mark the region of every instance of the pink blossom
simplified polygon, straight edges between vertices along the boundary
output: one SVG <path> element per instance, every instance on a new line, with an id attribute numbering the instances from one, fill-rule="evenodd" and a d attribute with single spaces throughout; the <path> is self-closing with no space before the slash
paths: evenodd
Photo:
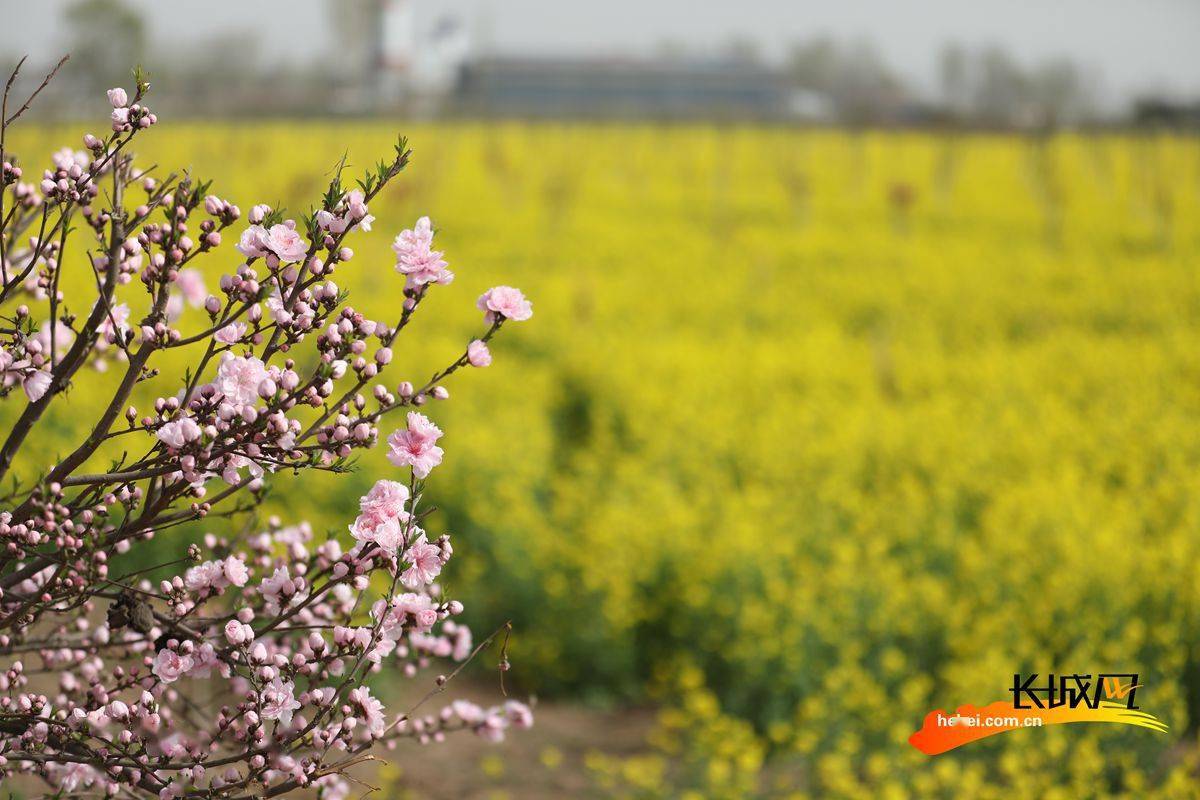
<path id="1" fill-rule="evenodd" d="M 353 227 L 358 227 L 364 231 L 370 231 L 374 217 L 369 214 L 363 192 L 357 189 L 344 194 L 339 207 L 341 211 L 333 212 L 322 209 L 316 213 L 315 218 L 318 226 L 323 230 L 335 235 L 340 234 Z"/>
<path id="2" fill-rule="evenodd" d="M 437 621 L 437 612 L 433 607 L 432 601 L 427 595 L 415 593 L 405 593 L 398 596 L 393 602 L 394 616 L 391 620 L 391 625 L 388 629 L 392 634 L 397 635 L 396 626 L 403 627 L 406 618 L 411 617 L 413 622 L 412 626 L 415 632 L 420 633 L 428 632 Z"/>
<path id="3" fill-rule="evenodd" d="M 25 369 L 29 367 L 28 359 L 18 360 L 7 350 L 0 348 L 0 377 L 2 377 L 3 386 L 7 387 L 22 380 L 25 373 Z"/>
<path id="4" fill-rule="evenodd" d="M 247 324 L 235 321 L 228 324 L 218 330 L 214 333 L 213 337 L 218 343 L 231 345 L 236 343 L 244 337 L 247 331 Z"/>
<path id="5" fill-rule="evenodd" d="M 253 477 L 260 478 L 264 473 L 263 467 L 255 462 L 243 456 L 234 454 L 227 457 L 225 466 L 221 471 L 222 479 L 231 485 L 239 483 L 241 479 L 239 470 L 244 467 Z"/>
<path id="6" fill-rule="evenodd" d="M 239 587 L 245 586 L 249 577 L 249 572 L 243 561 L 239 558 L 231 556 L 222 561 L 224 578 L 228 583 L 234 586 Z"/>
<path id="7" fill-rule="evenodd" d="M 232 619 L 227 622 L 224 628 L 225 637 L 231 644 L 240 645 L 247 641 L 244 624 L 238 620 Z"/>
<path id="8" fill-rule="evenodd" d="M 211 643 L 205 642 L 196 649 L 191 657 L 192 665 L 187 671 L 187 677 L 202 679 L 209 678 L 213 667 L 218 666 L 220 662 L 216 654 L 215 649 Z"/>
<path id="9" fill-rule="evenodd" d="M 207 296 L 207 292 L 202 274 L 199 270 L 190 268 L 179 271 L 176 283 L 188 304 L 194 307 L 200 307 L 204 302 Z"/>
<path id="10" fill-rule="evenodd" d="M 110 103 L 113 108 L 120 108 L 128 105 L 128 96 L 126 91 L 120 87 L 116 87 L 107 90 L 107 97 Z"/>
<path id="11" fill-rule="evenodd" d="M 286 312 L 284 298 L 280 287 L 276 286 L 273 291 L 266 299 L 266 304 L 270 313 L 272 318 L 277 322 L 281 322 L 290 321 L 291 317 L 290 313 Z"/>
<path id="12" fill-rule="evenodd" d="M 374 736 L 380 736 L 384 733 L 386 726 L 383 703 L 376 698 L 371 697 L 369 686 L 360 686 L 350 690 L 349 697 L 350 701 L 359 707 L 366 722 L 368 731 Z"/>
<path id="13" fill-rule="evenodd" d="M 293 262 L 302 260 L 307 253 L 308 245 L 294 227 L 283 223 L 272 226 L 267 233 L 265 243 L 267 248 L 276 254 L 282 261 Z"/>
<path id="14" fill-rule="evenodd" d="M 286 598 L 295 590 L 287 567 L 277 567 L 271 576 L 263 579 L 259 586 L 259 592 L 267 600 L 266 607 L 276 614 L 283 604 L 278 601 L 281 596 Z"/>
<path id="15" fill-rule="evenodd" d="M 184 583 L 189 591 L 198 592 L 219 587 L 224 581 L 223 571 L 220 562 L 209 561 L 189 568 L 185 573 Z"/>
<path id="16" fill-rule="evenodd" d="M 532 306 L 520 290 L 507 286 L 498 286 L 490 289 L 478 298 L 477 307 L 485 313 L 485 321 L 490 324 L 501 318 L 516 321 L 528 320 L 532 315 Z"/>
<path id="17" fill-rule="evenodd" d="M 479 736 L 491 742 L 497 743 L 503 741 L 505 737 L 505 731 L 508 726 L 508 721 L 499 708 L 492 708 L 487 711 L 482 723 L 475 727 L 474 732 Z"/>
<path id="18" fill-rule="evenodd" d="M 172 683 L 193 667 L 193 661 L 190 656 L 182 655 L 176 651 L 169 648 L 165 648 L 157 652 L 152 671 L 163 683 Z"/>
<path id="19" fill-rule="evenodd" d="M 290 682 L 284 682 L 276 676 L 264 689 L 261 696 L 261 714 L 263 718 L 279 720 L 283 725 L 290 725 L 295 711 L 301 708 L 301 704 L 294 698 L 294 684 Z"/>
<path id="20" fill-rule="evenodd" d="M 489 349 L 486 343 L 478 339 L 473 341 L 468 345 L 467 352 L 468 363 L 474 367 L 486 367 L 490 365 L 492 361 L 492 357 Z"/>
<path id="21" fill-rule="evenodd" d="M 25 374 L 22 384 L 22 388 L 30 402 L 36 402 L 42 398 L 50 387 L 52 377 L 49 371 L 45 370 L 35 370 Z"/>
<path id="22" fill-rule="evenodd" d="M 360 229 L 367 232 L 371 231 L 371 227 L 374 217 L 368 213 L 368 208 L 362 191 L 356 189 L 348 192 L 344 199 L 347 206 L 347 217 L 356 223 Z"/>
<path id="23" fill-rule="evenodd" d="M 367 494 L 360 499 L 360 509 L 363 514 L 379 519 L 392 518 L 406 518 L 405 506 L 409 498 L 409 490 L 404 484 L 396 481 L 380 479 L 372 487 Z"/>
<path id="24" fill-rule="evenodd" d="M 200 438 L 202 432 L 198 424 L 189 417 L 183 417 L 165 424 L 157 431 L 157 438 L 169 447 L 175 449 L 182 448 L 187 444 Z"/>
<path id="25" fill-rule="evenodd" d="M 399 429 L 389 436 L 388 441 L 390 451 L 387 456 L 390 462 L 397 466 L 411 465 L 416 478 L 425 478 L 433 468 L 441 463 L 444 451 L 434 443 L 443 435 L 441 430 L 420 412 L 409 412 L 407 416 L 408 429 Z"/>
<path id="26" fill-rule="evenodd" d="M 428 632 L 437 621 L 437 612 L 432 608 L 424 608 L 413 613 L 415 628 L 418 632 Z"/>
<path id="27" fill-rule="evenodd" d="M 411 283 L 418 286 L 431 283 L 448 284 L 453 280 L 454 274 L 446 269 L 447 264 L 442 258 L 443 252 L 431 250 L 433 235 L 432 226 L 429 217 L 421 217 L 413 229 L 403 231 L 394 239 L 393 248 L 397 256 L 396 270 L 401 273 L 407 275 Z"/>
<path id="28" fill-rule="evenodd" d="M 258 387 L 269 376 L 263 363 L 259 358 L 235 356 L 226 352 L 218 369 L 213 385 L 226 400 L 235 405 L 255 404 L 259 398 Z"/>
<path id="29" fill-rule="evenodd" d="M 351 219 L 356 221 L 364 219 L 368 214 L 368 209 L 365 200 L 365 195 L 360 189 L 353 189 L 347 193 L 343 199 L 347 207 L 347 214 Z"/>
<path id="30" fill-rule="evenodd" d="M 462 699 L 452 701 L 450 705 L 451 712 L 466 724 L 475 724 L 482 721 L 485 716 L 485 712 L 480 706 L 473 702 Z"/>
<path id="31" fill-rule="evenodd" d="M 166 314 L 168 321 L 174 321 L 180 317 L 184 310 L 184 299 L 179 295 L 175 294 L 171 294 L 168 299 L 166 310 Z"/>
<path id="32" fill-rule="evenodd" d="M 51 155 L 51 160 L 57 168 L 65 172 L 69 172 L 74 166 L 84 170 L 88 165 L 90 160 L 88 154 L 83 150 L 74 151 L 68 147 L 64 147 Z"/>
<path id="33" fill-rule="evenodd" d="M 123 333 L 129 329 L 128 322 L 131 312 L 127 304 L 122 303 L 108 309 L 97 328 L 100 335 L 108 342 L 115 342 L 118 331 Z"/>
<path id="34" fill-rule="evenodd" d="M 378 518 L 364 514 L 358 517 L 350 528 L 352 536 L 358 541 L 376 543 L 381 550 L 390 556 L 394 556 L 403 542 L 405 534 L 405 524 L 396 518 Z"/>
<path id="35" fill-rule="evenodd" d="M 464 625 L 460 625 L 457 629 L 451 657 L 456 661 L 465 661 L 470 655 L 473 649 L 473 636 L 470 628 Z"/>
<path id="36" fill-rule="evenodd" d="M 505 715 L 513 726 L 517 728 L 531 728 L 533 724 L 533 714 L 530 708 L 524 703 L 514 700 L 509 700 L 505 702 L 503 707 Z"/>
<path id="37" fill-rule="evenodd" d="M 248 258 L 265 257 L 268 252 L 268 233 L 261 225 L 252 224 L 242 233 L 236 249 Z"/>
<path id="38" fill-rule="evenodd" d="M 52 329 L 55 348 L 55 363 L 60 362 L 76 338 L 71 328 L 61 321 L 57 321 L 52 324 L 48 319 L 40 327 L 37 333 L 32 338 L 41 347 L 41 352 L 48 357 L 51 351 L 51 333 Z"/>
<path id="39" fill-rule="evenodd" d="M 394 240 L 393 249 L 398 255 L 413 251 L 427 250 L 431 247 L 434 235 L 430 218 L 426 216 L 421 216 L 413 228 L 402 231 Z"/>
<path id="40" fill-rule="evenodd" d="M 340 234 L 344 232 L 350 223 L 346 218 L 337 215 L 329 211 L 323 209 L 318 211 L 315 216 L 317 224 L 321 229 L 333 234 Z"/>
<path id="41" fill-rule="evenodd" d="M 432 582 L 438 575 L 442 569 L 441 550 L 435 545 L 428 543 L 424 535 L 418 538 L 404 555 L 404 560 L 412 565 L 402 573 L 401 578 L 404 583 L 411 588 L 416 588 Z"/>
<path id="42" fill-rule="evenodd" d="M 191 591 L 196 592 L 209 589 L 222 589 L 230 585 L 241 587 L 245 585 L 249 577 L 249 572 L 243 561 L 237 557 L 231 556 L 223 560 L 208 561 L 190 568 L 186 571 L 184 579 L 185 586 Z"/>
<path id="43" fill-rule="evenodd" d="M 64 764 L 52 763 L 46 766 L 51 779 L 60 790 L 66 792 L 68 796 L 75 795 L 76 790 L 91 786 L 101 778 L 100 774 L 91 765 L 75 762 L 69 762 Z"/>

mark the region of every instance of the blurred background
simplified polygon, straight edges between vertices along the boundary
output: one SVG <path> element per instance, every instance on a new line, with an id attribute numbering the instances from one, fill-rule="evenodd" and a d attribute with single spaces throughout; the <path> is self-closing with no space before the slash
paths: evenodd
<path id="1" fill-rule="evenodd" d="M 387 244 L 420 214 L 432 215 L 457 281 L 434 294 L 398 357 L 392 379 L 423 379 L 479 331 L 476 295 L 497 282 L 520 286 L 534 302 L 535 318 L 504 333 L 491 368 L 454 377 L 451 400 L 429 412 L 446 431 L 446 461 L 429 486 L 440 511 L 429 527 L 457 537 L 448 590 L 464 600 L 479 635 L 512 618 L 510 691 L 539 699 L 537 728 L 498 747 L 468 740 L 404 754 L 372 780 L 394 797 L 1194 797 L 1200 768 L 1200 150 L 1200 5 L 1184 0 L 1023 2 L 631 2 L 307 0 L 165 4 L 139 0 L 0 0 L 0 63 L 31 54 L 24 86 L 68 51 L 72 60 L 9 142 L 28 172 L 108 121 L 103 89 L 129 83 L 133 63 L 147 68 L 160 124 L 138 140 L 143 162 L 190 170 L 243 209 L 262 201 L 303 213 L 319 198 L 339 157 L 363 168 L 404 132 L 415 152 L 411 167 L 370 209 L 379 219 L 339 281 L 368 315 L 392 316 L 401 285 Z M 905 742 L 930 710 L 1004 699 L 1015 672 L 1139 672 L 1139 705 L 1171 726 L 1169 735 L 1082 725 L 1006 734 L 930 760 Z M 279 478 L 266 510 L 341 535 L 361 492 L 390 467 L 377 453 L 352 475 Z M 47 463 L 91 416 L 87 398 L 108 376 L 84 378 L 28 463 Z M 482 700 L 499 696 L 491 657 L 463 685 Z M 398 696 L 412 689 L 384 673 L 379 690 Z"/>
<path id="2" fill-rule="evenodd" d="M 1074 0 L 959 3 L 949 0 L 896 4 L 867 0 L 830 4 L 762 0 L 700 7 L 685 0 L 615 0 L 590 7 L 533 0 L 443 0 L 273 0 L 174 4 L 168 13 L 151 0 L 4 0 L 0 53 L 52 63 L 51 53 L 70 52 L 77 62 L 40 105 L 41 113 L 77 117 L 83 100 L 127 74 L 129 61 L 145 63 L 168 88 L 157 100 L 173 117 L 364 116 L 713 119 L 840 124 L 907 125 L 955 124 L 976 127 L 1037 129 L 1059 124 L 1196 123 L 1200 85 L 1200 10 L 1186 0 Z"/>

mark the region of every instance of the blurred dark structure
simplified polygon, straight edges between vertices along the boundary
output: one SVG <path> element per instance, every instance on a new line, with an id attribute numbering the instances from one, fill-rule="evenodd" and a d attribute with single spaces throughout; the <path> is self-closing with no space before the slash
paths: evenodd
<path id="1" fill-rule="evenodd" d="M 545 117 L 629 117 L 674 118 L 729 117 L 761 119 L 785 118 L 804 111 L 803 98 L 793 96 L 793 88 L 783 73 L 747 61 L 629 60 L 487 57 L 467 63 L 461 69 L 453 107 L 464 113 L 494 116 Z"/>
<path id="2" fill-rule="evenodd" d="M 1188 103 L 1177 102 L 1162 98 L 1147 97 L 1138 99 L 1135 103 L 1132 118 L 1133 122 L 1139 126 L 1194 130 L 1200 130 L 1200 100 Z"/>

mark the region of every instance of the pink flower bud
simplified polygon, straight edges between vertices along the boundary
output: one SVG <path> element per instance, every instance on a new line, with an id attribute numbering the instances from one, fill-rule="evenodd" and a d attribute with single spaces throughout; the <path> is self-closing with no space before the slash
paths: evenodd
<path id="1" fill-rule="evenodd" d="M 478 339 L 471 342 L 467 349 L 467 356 L 468 362 L 471 366 L 480 368 L 489 366 L 492 361 L 492 357 L 486 343 Z"/>
<path id="2" fill-rule="evenodd" d="M 114 109 L 124 107 L 128 105 L 128 96 L 126 92 L 123 88 L 117 87 L 108 90 L 107 93 L 108 100 Z"/>

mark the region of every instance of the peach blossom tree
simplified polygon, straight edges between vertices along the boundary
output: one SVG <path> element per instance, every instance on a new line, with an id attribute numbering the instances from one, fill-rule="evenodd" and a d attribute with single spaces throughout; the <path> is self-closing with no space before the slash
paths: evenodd
<path id="1" fill-rule="evenodd" d="M 442 383 L 459 369 L 490 364 L 489 343 L 508 323 L 530 318 L 531 304 L 513 287 L 497 286 L 480 296 L 481 328 L 460 354 L 423 384 L 383 382 L 399 336 L 409 328 L 429 293 L 454 280 L 427 217 L 395 237 L 397 317 L 374 321 L 353 308 L 332 277 L 354 259 L 348 241 L 374 223 L 369 207 L 411 160 L 404 138 L 384 160 L 348 185 L 340 167 L 311 214 L 293 216 L 264 204 L 243 212 L 189 175 L 139 168 L 130 145 L 156 124 L 144 78 L 108 92 L 110 130 L 55 153 L 40 174 L 5 148 L 5 134 L 54 74 L 17 108 L 12 95 L 16 69 L 5 86 L 0 124 L 0 399 L 16 407 L 0 437 L 0 477 L 15 480 L 0 505 L 0 780 L 24 773 L 44 780 L 49 797 L 245 798 L 278 796 L 305 787 L 328 799 L 347 796 L 349 769 L 406 738 L 427 744 L 459 730 L 494 739 L 533 722 L 529 707 L 512 699 L 489 709 L 459 699 L 434 714 L 420 708 L 504 628 L 479 644 L 459 618 L 463 605 L 441 593 L 437 579 L 453 552 L 448 535 L 432 538 L 423 531 L 425 483 L 442 461 L 441 430 L 420 409 L 449 396 Z M 347 535 L 317 538 L 309 525 L 272 522 L 265 529 L 169 547 L 173 529 L 207 517 L 249 515 L 279 472 L 345 471 L 356 451 L 377 445 L 383 436 L 392 467 L 346 515 Z M 103 368 L 109 392 L 71 407 L 87 419 L 86 434 L 53 464 L 22 464 L 21 453 L 84 368 Z M 363 680 L 368 674 L 390 668 L 410 677 L 447 662 L 415 708 L 387 709 Z M 139 411 L 130 404 L 137 386 L 158 376 L 156 356 L 184 350 L 187 372 L 168 376 L 180 390 Z M 122 568 L 122 554 L 155 537 L 170 559 L 151 570 Z M 89 272 L 83 293 L 66 292 L 62 274 L 76 268 Z M 123 457 L 95 468 L 118 438 Z"/>

